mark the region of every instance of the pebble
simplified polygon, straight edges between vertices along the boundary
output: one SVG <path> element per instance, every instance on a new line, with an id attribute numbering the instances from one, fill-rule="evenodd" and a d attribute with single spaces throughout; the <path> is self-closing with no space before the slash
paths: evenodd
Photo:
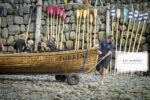
<path id="1" fill-rule="evenodd" d="M 0 78 L 0 98 L 3 100 L 4 98 L 16 100 L 149 100 L 150 98 L 150 77 L 143 76 L 141 77 L 134 75 L 126 77 L 123 77 L 119 75 L 113 76 L 108 75 L 104 80 L 105 84 L 101 85 L 99 81 L 99 75 L 95 75 L 95 73 L 90 73 L 92 74 L 79 74 L 80 76 L 80 80 L 79 84 L 72 86 L 68 85 L 67 82 L 59 82 L 54 79 L 54 75 L 5 75 L 1 75 Z"/>

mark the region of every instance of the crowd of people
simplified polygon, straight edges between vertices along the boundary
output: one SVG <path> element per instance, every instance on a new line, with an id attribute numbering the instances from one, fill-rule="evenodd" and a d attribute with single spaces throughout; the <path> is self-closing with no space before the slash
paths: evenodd
<path id="1" fill-rule="evenodd" d="M 26 36 L 25 34 L 21 34 L 19 37 L 19 38 L 14 44 L 14 48 L 16 53 L 27 52 L 34 52 L 34 42 L 33 40 L 29 38 L 30 39 L 26 40 Z M 38 51 L 41 52 L 51 51 L 55 51 L 57 50 L 56 45 L 55 36 L 51 35 L 53 36 L 50 36 L 50 39 L 48 39 L 45 37 L 41 38 L 41 39 L 38 44 Z M 0 51 L 3 52 L 4 50 L 3 42 L 1 38 L 0 39 Z"/>

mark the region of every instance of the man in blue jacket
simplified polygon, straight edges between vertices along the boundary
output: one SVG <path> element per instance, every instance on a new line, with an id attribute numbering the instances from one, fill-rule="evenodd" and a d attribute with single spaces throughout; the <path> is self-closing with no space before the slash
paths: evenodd
<path id="1" fill-rule="evenodd" d="M 109 35 L 106 40 L 103 40 L 98 43 L 100 44 L 97 44 L 94 48 L 99 52 L 99 56 L 98 63 L 96 67 L 96 70 L 100 73 L 101 77 L 101 84 L 103 84 L 103 79 L 105 75 L 106 75 L 108 71 L 107 68 L 110 62 L 112 54 L 113 46 L 113 36 L 111 35 Z"/>

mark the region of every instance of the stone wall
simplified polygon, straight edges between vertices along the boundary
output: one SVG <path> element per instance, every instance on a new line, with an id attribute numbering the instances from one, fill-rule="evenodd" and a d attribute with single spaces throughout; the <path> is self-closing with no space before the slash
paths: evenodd
<path id="1" fill-rule="evenodd" d="M 18 38 L 20 33 L 26 32 L 28 23 L 30 10 L 30 6 L 35 6 L 36 4 L 36 0 L 24 0 L 24 2 L 22 1 L 23 2 L 16 0 L 6 0 L 5 2 L 1 2 L 0 5 L 4 7 L 4 11 L 1 18 L 2 20 L 0 27 L 0 35 L 3 40 L 5 48 L 4 52 L 5 51 L 12 52 L 14 51 L 13 47 L 14 43 Z M 51 5 L 57 4 L 65 8 L 66 12 L 67 12 L 67 16 L 65 20 L 64 32 L 65 36 L 63 40 L 64 48 L 67 49 L 74 49 L 75 32 L 76 28 L 76 10 L 82 8 L 86 7 L 85 6 L 77 5 L 68 5 L 70 4 L 64 5 L 62 0 L 48 0 L 48 2 L 46 1 L 44 1 L 42 6 L 43 10 L 41 22 L 42 22 L 41 31 L 41 37 L 45 36 L 47 32 L 46 27 L 47 22 L 46 24 L 47 15 L 45 12 L 45 6 L 48 4 L 53 4 Z M 106 16 L 106 11 L 107 7 L 105 6 L 103 7 L 98 7 L 98 14 L 97 18 L 96 31 L 97 35 L 96 37 L 97 41 L 104 38 L 105 37 L 106 23 L 106 19 L 105 14 Z M 149 52 L 148 48 L 149 44 L 148 46 L 150 34 L 149 26 L 150 28 L 150 22 L 149 19 L 147 24 L 146 29 L 142 38 L 142 44 L 141 46 L 143 51 L 148 50 Z M 35 24 L 36 12 L 34 12 L 32 16 L 32 19 L 29 31 L 29 38 L 33 39 L 34 41 L 35 28 Z M 139 4 L 135 4 L 132 6 L 136 9 L 141 10 L 146 10 L 150 12 L 150 7 L 148 6 L 150 3 L 141 3 L 139 6 Z M 123 26 L 122 25 L 123 20 L 121 18 L 119 26 L 119 32 L 120 34 Z M 81 25 L 81 34 L 83 30 L 83 25 Z M 131 4 L 127 6 L 130 10 L 131 7 Z M 93 14 L 93 8 L 91 8 L 91 14 Z M 126 22 L 125 29 L 127 29 L 128 22 L 127 24 Z M 120 5 L 118 6 L 122 6 L 124 5 Z M 93 23 L 93 27 L 95 26 Z M 110 6 L 113 6 L 113 2 L 112 5 Z M 137 27 L 134 28 L 137 29 Z"/>

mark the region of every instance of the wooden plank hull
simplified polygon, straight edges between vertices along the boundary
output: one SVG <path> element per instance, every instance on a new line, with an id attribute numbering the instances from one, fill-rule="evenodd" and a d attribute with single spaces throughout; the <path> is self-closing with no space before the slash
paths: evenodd
<path id="1" fill-rule="evenodd" d="M 93 50 L 88 50 L 88 54 L 86 50 L 80 50 L 74 51 L 76 50 L 71 50 L 69 51 L 54 52 L 36 53 L 24 53 L 6 54 L 0 54 L 0 74 L 25 74 L 42 73 L 40 74 L 47 73 L 59 73 L 57 74 L 63 73 L 67 73 L 78 72 L 82 69 L 85 71 L 89 70 L 91 67 L 95 66 L 96 62 L 96 60 L 97 52 Z M 86 61 L 86 62 L 84 66 L 84 61 Z M 87 58 L 86 56 L 87 54 Z"/>

